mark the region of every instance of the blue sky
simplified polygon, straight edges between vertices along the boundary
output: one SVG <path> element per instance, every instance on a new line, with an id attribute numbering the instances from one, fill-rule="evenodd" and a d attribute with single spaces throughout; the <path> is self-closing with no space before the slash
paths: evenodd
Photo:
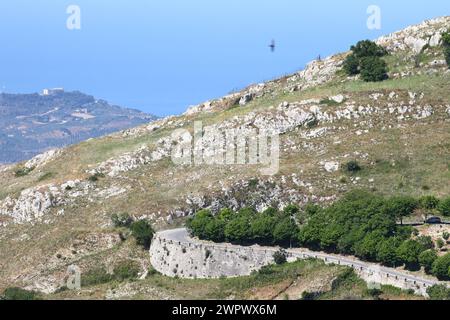
<path id="1" fill-rule="evenodd" d="M 324 56 L 347 50 L 350 45 L 361 39 L 372 39 L 426 19 L 450 14 L 450 1 L 436 0 L 370 0 L 331 0 L 309 1 L 287 0 L 96 0 L 1 0 L 0 5 L 0 36 L 2 43 L 0 50 L 0 89 L 4 92 L 35 93 L 46 87 L 64 87 L 68 90 L 79 90 L 120 105 L 139 109 L 159 115 L 180 114 L 190 105 L 226 94 L 232 90 L 302 69 L 306 63 L 320 54 Z M 382 30 L 370 30 L 366 27 L 367 15 L 366 10 L 369 5 L 377 5 L 382 9 Z M 81 7 L 81 30 L 68 30 L 66 9 L 71 3 Z M 274 38 L 279 48 L 272 54 L 267 46 Z"/>

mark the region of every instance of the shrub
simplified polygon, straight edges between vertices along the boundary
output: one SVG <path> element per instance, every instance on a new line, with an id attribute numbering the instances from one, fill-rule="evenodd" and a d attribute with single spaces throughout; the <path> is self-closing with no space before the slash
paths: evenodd
<path id="1" fill-rule="evenodd" d="M 38 182 L 41 182 L 51 178 L 55 175 L 53 172 L 48 172 L 39 177 Z"/>
<path id="2" fill-rule="evenodd" d="M 438 279 L 442 280 L 446 280 L 450 279 L 449 269 L 450 267 L 450 254 L 447 254 L 443 256 L 438 258 L 437 258 L 433 264 L 432 268 L 432 272 Z"/>
<path id="3" fill-rule="evenodd" d="M 152 227 L 148 222 L 144 220 L 140 220 L 131 224 L 130 228 L 132 232 L 133 237 L 135 237 L 136 241 L 137 244 L 143 246 L 147 251 L 150 247 L 151 241 L 153 237 L 154 233 L 154 231 Z"/>
<path id="4" fill-rule="evenodd" d="M 387 71 L 388 73 L 387 65 L 385 61 L 378 57 L 366 57 L 361 60 L 360 66 L 361 70 L 361 77 L 363 81 L 370 82 L 377 82 L 382 81 L 388 79 Z"/>
<path id="5" fill-rule="evenodd" d="M 22 167 L 24 168 L 20 168 L 15 171 L 15 176 L 18 177 L 22 177 L 27 175 L 32 172 L 35 168 L 36 167 L 27 168 L 29 167 Z"/>
<path id="6" fill-rule="evenodd" d="M 450 31 L 448 32 L 443 33 L 442 37 L 442 41 L 444 48 L 444 54 L 447 64 L 449 67 L 450 69 Z"/>
<path id="7" fill-rule="evenodd" d="M 439 199 L 436 198 L 436 197 L 429 195 L 427 196 L 425 196 L 420 199 L 419 202 L 421 208 L 427 210 L 433 210 L 437 208 L 439 204 Z"/>
<path id="8" fill-rule="evenodd" d="M 423 252 L 419 255 L 419 262 L 422 267 L 424 267 L 425 271 L 429 274 L 432 270 L 433 264 L 436 260 L 438 257 L 436 251 L 432 250 L 428 250 Z"/>
<path id="9" fill-rule="evenodd" d="M 129 215 L 130 214 L 124 213 L 118 214 L 114 213 L 111 217 L 111 220 L 114 226 L 117 227 L 128 227 L 132 224 L 133 220 Z"/>
<path id="10" fill-rule="evenodd" d="M 359 41 L 356 45 L 351 47 L 351 49 L 353 53 L 357 58 L 372 57 L 382 57 L 386 55 L 387 55 L 387 50 L 382 47 L 378 45 L 374 42 L 369 40 L 362 40 L 364 41 Z"/>
<path id="11" fill-rule="evenodd" d="M 429 296 L 431 300 L 450 300 L 450 289 L 449 289 L 444 285 L 435 285 L 431 287 L 430 286 L 427 290 L 427 293 Z"/>
<path id="12" fill-rule="evenodd" d="M 345 166 L 345 167 L 348 172 L 357 172 L 361 170 L 361 166 L 359 164 L 356 160 L 351 160 L 353 161 L 349 161 Z"/>
<path id="13" fill-rule="evenodd" d="M 37 300 L 39 299 L 38 294 L 37 292 L 31 291 L 16 287 L 10 287 L 12 288 L 8 288 L 4 291 L 2 299 L 7 300 Z"/>
<path id="14" fill-rule="evenodd" d="M 425 250 L 434 249 L 434 243 L 431 237 L 432 236 L 421 236 L 417 238 L 417 240 L 420 244 Z"/>
<path id="15" fill-rule="evenodd" d="M 138 262 L 131 260 L 120 261 L 115 267 L 114 270 L 114 278 L 120 281 L 136 279 L 138 276 L 140 270 L 140 266 Z"/>
<path id="16" fill-rule="evenodd" d="M 443 240 L 442 239 L 438 239 L 436 242 L 436 245 L 438 249 L 442 249 L 443 248 L 445 244 Z"/>
<path id="17" fill-rule="evenodd" d="M 286 263 L 287 261 L 287 255 L 286 251 L 281 249 L 273 254 L 274 261 L 277 265 L 281 265 Z"/>
<path id="18" fill-rule="evenodd" d="M 443 239 L 447 241 L 447 239 L 448 241 L 450 237 L 450 233 L 449 233 L 445 231 L 444 233 L 443 231 L 443 236 L 442 234 Z"/>
<path id="19" fill-rule="evenodd" d="M 96 173 L 93 175 L 89 176 L 88 180 L 91 182 L 97 182 L 100 178 L 104 178 L 106 176 L 102 173 Z"/>
<path id="20" fill-rule="evenodd" d="M 439 212 L 443 215 L 446 216 L 450 216 L 450 197 L 445 199 L 444 199 L 440 201 L 438 208 Z"/>
<path id="21" fill-rule="evenodd" d="M 361 73 L 361 78 L 365 81 L 382 81 L 388 78 L 387 73 L 387 64 L 380 58 L 387 55 L 387 51 L 382 47 L 371 41 L 366 40 L 358 42 L 355 46 L 351 47 L 352 54 L 346 58 L 343 65 L 343 69 L 347 75 L 355 75 Z"/>
<path id="22" fill-rule="evenodd" d="M 88 271 L 87 273 L 83 273 L 81 277 L 81 285 L 84 286 L 93 286 L 95 285 L 107 283 L 113 280 L 113 275 L 109 274 L 105 269 L 101 267 L 98 267 Z"/>

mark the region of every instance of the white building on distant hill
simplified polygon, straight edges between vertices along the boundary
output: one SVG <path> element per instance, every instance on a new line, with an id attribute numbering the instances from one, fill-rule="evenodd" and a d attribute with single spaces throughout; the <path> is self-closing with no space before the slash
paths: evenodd
<path id="1" fill-rule="evenodd" d="M 49 89 L 43 89 L 42 94 L 43 96 L 47 96 L 52 95 L 59 93 L 63 93 L 64 92 L 64 88 L 53 88 Z"/>

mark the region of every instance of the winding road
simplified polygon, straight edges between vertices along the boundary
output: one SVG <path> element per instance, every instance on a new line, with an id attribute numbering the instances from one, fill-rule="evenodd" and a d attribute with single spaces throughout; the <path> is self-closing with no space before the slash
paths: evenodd
<path id="1" fill-rule="evenodd" d="M 431 286 L 438 284 L 446 284 L 448 287 L 448 282 L 440 282 L 436 280 L 412 274 L 406 271 L 399 270 L 392 268 L 381 266 L 377 264 L 367 262 L 351 257 L 312 251 L 302 248 L 293 248 L 286 250 L 289 260 L 314 258 L 322 260 L 326 263 L 331 263 L 344 266 L 348 266 L 354 269 L 367 280 L 376 282 L 377 277 L 384 279 L 379 283 L 388 283 L 400 287 L 413 287 L 419 292 L 426 295 L 426 289 Z M 191 238 L 185 228 L 162 231 L 157 234 L 158 237 L 163 238 L 174 244 L 182 246 L 191 245 L 197 246 L 206 245 L 219 249 L 230 249 L 249 248 L 225 243 L 218 244 Z M 252 250 L 263 252 L 271 256 L 280 248 L 274 247 L 251 246 Z"/>

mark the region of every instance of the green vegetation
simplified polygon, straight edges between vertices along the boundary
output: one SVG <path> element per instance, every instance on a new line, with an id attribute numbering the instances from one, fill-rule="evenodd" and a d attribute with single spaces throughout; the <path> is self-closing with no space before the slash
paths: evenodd
<path id="1" fill-rule="evenodd" d="M 419 256 L 419 262 L 422 267 L 424 267 L 425 272 L 430 273 L 432 272 L 433 264 L 436 260 L 438 258 L 437 254 L 435 250 L 426 250 L 428 251 L 423 251 Z"/>
<path id="2" fill-rule="evenodd" d="M 350 161 L 345 165 L 345 167 L 347 171 L 352 173 L 360 171 L 362 169 L 358 162 L 354 160 Z"/>
<path id="3" fill-rule="evenodd" d="M 450 280 L 450 253 L 436 259 L 432 267 L 432 273 L 441 280 Z"/>
<path id="4" fill-rule="evenodd" d="M 123 227 L 127 228 L 130 227 L 133 222 L 133 219 L 126 213 L 123 213 L 119 214 L 113 214 L 111 217 L 112 222 L 114 226 L 118 228 Z"/>
<path id="5" fill-rule="evenodd" d="M 288 206 L 282 211 L 271 208 L 259 213 L 249 207 L 236 212 L 226 209 L 215 216 L 208 210 L 201 210 L 186 223 L 191 234 L 200 238 L 217 242 L 225 241 L 242 244 L 280 245 L 285 247 L 298 244 L 313 250 L 323 250 L 327 252 L 354 255 L 364 260 L 376 262 L 395 267 L 404 265 L 408 270 L 417 270 L 423 267 L 427 273 L 431 273 L 440 278 L 449 277 L 450 258 L 443 257 L 438 258 L 432 238 L 428 236 L 417 236 L 417 230 L 402 224 L 404 218 L 413 214 L 417 208 L 434 209 L 442 202 L 432 196 L 423 197 L 418 200 L 412 197 L 400 196 L 386 198 L 361 190 L 356 190 L 349 193 L 340 200 L 325 208 L 315 205 L 307 205 L 302 211 L 295 205 Z M 283 263 L 281 254 L 276 253 L 278 263 Z"/>
<path id="6" fill-rule="evenodd" d="M 102 173 L 95 173 L 95 174 L 88 177 L 88 180 L 91 182 L 97 182 L 100 178 L 104 178 L 106 176 Z"/>
<path id="7" fill-rule="evenodd" d="M 232 243 L 245 244 L 278 245 L 285 246 L 289 246 L 297 242 L 298 227 L 295 221 L 295 217 L 299 210 L 296 206 L 288 206 L 285 210 L 281 211 L 271 208 L 259 213 L 250 208 L 243 208 L 237 212 L 233 212 L 228 209 L 222 210 L 219 214 L 215 216 L 208 210 L 201 210 L 193 217 L 187 221 L 187 226 L 191 234 L 202 239 L 218 242 L 227 241 Z"/>
<path id="8" fill-rule="evenodd" d="M 151 241 L 153 237 L 154 233 L 154 231 L 152 227 L 149 222 L 144 220 L 134 222 L 130 225 L 130 229 L 132 233 L 133 237 L 135 237 L 136 241 L 137 244 L 143 246 L 147 251 L 150 247 Z"/>
<path id="9" fill-rule="evenodd" d="M 140 265 L 136 261 L 130 260 L 126 260 L 119 263 L 118 263 L 114 269 L 114 276 L 118 281 L 122 281 L 136 279 L 138 276 L 140 269 Z"/>
<path id="10" fill-rule="evenodd" d="M 444 285 L 435 285 L 427 289 L 427 292 L 431 300 L 450 300 L 450 289 L 448 288 Z"/>
<path id="11" fill-rule="evenodd" d="M 281 265 L 287 262 L 287 255 L 286 251 L 282 250 L 280 250 L 274 253 L 273 258 L 274 258 L 274 262 L 278 265 Z"/>
<path id="12" fill-rule="evenodd" d="M 2 296 L 0 296 L 0 300 L 39 300 L 39 296 L 37 292 L 27 290 L 15 287 L 10 287 L 12 288 L 8 288 L 4 291 Z"/>
<path id="13" fill-rule="evenodd" d="M 15 177 L 22 177 L 26 176 L 30 173 L 36 168 L 33 167 L 29 168 L 27 167 L 23 167 L 15 170 L 14 175 L 15 173 Z"/>
<path id="14" fill-rule="evenodd" d="M 444 54 L 447 64 L 449 67 L 450 69 L 450 31 L 448 32 L 443 33 L 442 37 L 442 41 L 444 49 Z"/>
<path id="15" fill-rule="evenodd" d="M 105 268 L 99 267 L 92 269 L 87 272 L 82 274 L 81 279 L 81 285 L 84 287 L 99 285 L 107 283 L 114 281 L 122 282 L 128 280 L 133 280 L 137 279 L 140 270 L 140 266 L 138 262 L 131 260 L 124 260 L 118 262 L 115 266 L 112 274 L 108 273 Z"/>
<path id="16" fill-rule="evenodd" d="M 136 239 L 136 243 L 142 247 L 147 250 L 150 248 L 151 242 L 154 234 L 154 230 L 149 222 L 145 220 L 133 221 L 129 214 L 126 213 L 114 214 L 111 216 L 111 220 L 115 228 L 127 228 L 131 231 L 131 235 Z"/>
<path id="17" fill-rule="evenodd" d="M 450 197 L 442 200 L 441 200 L 438 206 L 438 209 L 441 214 L 445 216 L 450 216 Z"/>
<path id="18" fill-rule="evenodd" d="M 373 42 L 368 40 L 358 42 L 355 46 L 351 46 L 352 53 L 345 59 L 343 67 L 344 71 L 349 75 L 354 75 L 361 74 L 361 78 L 366 82 L 379 82 L 388 79 L 387 71 L 388 71 L 387 63 L 381 58 L 387 55 L 387 51 Z"/>
<path id="19" fill-rule="evenodd" d="M 378 57 L 366 57 L 362 59 L 360 63 L 361 71 L 361 79 L 367 82 L 379 82 L 388 79 L 387 70 L 387 65 L 385 61 Z"/>
<path id="20" fill-rule="evenodd" d="M 107 273 L 107 272 L 104 268 L 98 267 L 97 268 L 90 270 L 87 272 L 82 274 L 81 279 L 81 284 L 83 287 L 87 287 L 102 284 L 111 282 L 114 278 L 114 275 Z"/>
<path id="21" fill-rule="evenodd" d="M 38 182 L 41 182 L 52 178 L 56 175 L 52 172 L 48 172 L 44 174 L 38 178 Z"/>

